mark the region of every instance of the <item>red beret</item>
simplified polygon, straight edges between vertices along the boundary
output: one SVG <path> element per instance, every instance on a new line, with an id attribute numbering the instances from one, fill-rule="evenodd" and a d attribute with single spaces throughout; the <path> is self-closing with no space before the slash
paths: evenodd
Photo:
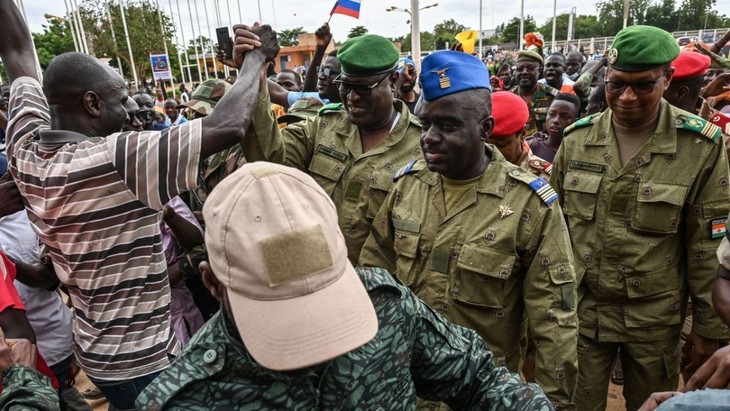
<path id="1" fill-rule="evenodd" d="M 674 80 L 680 80 L 692 78 L 705 75 L 710 66 L 711 58 L 698 52 L 690 51 L 682 51 L 675 60 L 671 64 L 675 69 L 673 77 Z"/>
<path id="2" fill-rule="evenodd" d="M 521 97 L 509 91 L 500 91 L 492 94 L 492 116 L 494 119 L 494 128 L 489 137 L 506 137 L 515 134 L 524 128 L 529 118 L 529 113 L 527 105 Z"/>

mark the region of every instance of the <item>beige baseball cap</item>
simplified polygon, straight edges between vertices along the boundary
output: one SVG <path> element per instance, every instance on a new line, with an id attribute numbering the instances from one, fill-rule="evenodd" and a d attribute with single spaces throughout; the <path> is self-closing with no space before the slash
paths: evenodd
<path id="1" fill-rule="evenodd" d="M 235 323 L 246 347 L 255 360 L 264 367 L 281 371 L 305 368 L 337 357 L 363 345 L 374 337 L 378 329 L 377 317 L 371 300 L 348 258 L 344 238 L 339 227 L 336 209 L 330 198 L 310 176 L 296 169 L 264 162 L 248 163 L 223 180 L 208 197 L 203 210 L 206 227 L 205 237 L 211 266 L 216 276 L 226 288 Z"/>

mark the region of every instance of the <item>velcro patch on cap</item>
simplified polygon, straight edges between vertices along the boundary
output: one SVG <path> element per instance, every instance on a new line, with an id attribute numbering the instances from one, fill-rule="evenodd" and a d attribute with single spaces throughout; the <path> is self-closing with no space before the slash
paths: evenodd
<path id="1" fill-rule="evenodd" d="M 305 229 L 288 232 L 264 239 L 259 242 L 268 276 L 270 286 L 274 286 L 289 282 L 295 281 L 332 268 L 334 264 L 332 254 L 322 227 L 319 224 Z"/>

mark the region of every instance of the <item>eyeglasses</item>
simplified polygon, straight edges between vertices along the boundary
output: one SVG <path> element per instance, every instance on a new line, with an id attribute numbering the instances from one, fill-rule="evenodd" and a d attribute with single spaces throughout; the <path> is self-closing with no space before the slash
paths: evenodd
<path id="1" fill-rule="evenodd" d="M 541 66 L 529 65 L 523 66 L 519 65 L 515 67 L 515 72 L 519 73 L 523 71 L 530 72 L 534 72 L 539 71 L 540 67 Z"/>
<path id="2" fill-rule="evenodd" d="M 140 122 L 145 123 L 148 118 L 150 111 L 148 110 L 139 110 L 139 111 L 132 113 L 133 112 L 128 113 L 128 117 L 125 121 L 125 126 L 134 122 L 134 118 L 136 117 Z"/>
<path id="3" fill-rule="evenodd" d="M 389 77 L 391 73 L 389 73 L 375 83 L 371 85 L 357 84 L 348 83 L 343 81 L 339 79 L 339 75 L 334 81 L 338 88 L 340 94 L 345 95 L 349 95 L 351 91 L 355 91 L 359 96 L 364 97 L 371 96 L 372 90 L 382 83 L 385 79 Z"/>
<path id="4" fill-rule="evenodd" d="M 319 68 L 318 66 L 317 73 L 318 77 L 327 77 L 327 78 L 341 74 L 339 73 L 341 72 L 331 69 L 333 68 L 328 67 L 324 67 L 320 66 Z"/>
<path id="5" fill-rule="evenodd" d="M 605 92 L 615 95 L 620 95 L 625 91 L 628 86 L 630 86 L 636 95 L 645 95 L 651 93 L 654 89 L 657 82 L 663 78 L 664 78 L 671 68 L 665 71 L 660 77 L 652 81 L 651 80 L 634 82 L 612 81 L 605 80 Z"/>

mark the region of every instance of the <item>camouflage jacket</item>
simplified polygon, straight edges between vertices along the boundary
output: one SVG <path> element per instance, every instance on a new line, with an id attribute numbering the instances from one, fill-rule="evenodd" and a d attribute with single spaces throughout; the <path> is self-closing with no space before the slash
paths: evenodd
<path id="1" fill-rule="evenodd" d="M 527 142 L 523 142 L 523 153 L 518 160 L 518 165 L 524 169 L 539 177 L 549 180 L 552 169 L 552 163 L 545 160 L 534 154 Z"/>
<path id="2" fill-rule="evenodd" d="M 560 91 L 546 84 L 537 83 L 536 89 L 531 102 L 528 104 L 529 114 L 529 120 L 526 127 L 526 134 L 531 135 L 538 132 L 547 133 L 546 121 L 547 117 L 547 113 L 554 97 L 558 95 Z M 520 87 L 516 86 L 510 91 L 521 96 Z"/>
<path id="3" fill-rule="evenodd" d="M 358 273 L 370 295 L 379 319 L 379 332 L 370 342 L 323 365 L 294 372 L 277 372 L 263 368 L 248 354 L 227 314 L 222 310 L 199 331 L 179 358 L 141 393 L 137 400 L 139 410 L 229 410 L 244 409 L 267 410 L 415 410 L 416 394 L 425 398 L 443 400 L 456 409 L 472 410 L 549 410 L 553 408 L 537 385 L 523 383 L 506 369 L 494 365 L 491 352 L 484 342 L 471 330 L 449 324 L 404 287 L 398 285 L 387 271 L 380 269 L 357 269 Z"/>
<path id="4" fill-rule="evenodd" d="M 411 161 L 422 157 L 419 141 L 421 132 L 420 124 L 401 101 L 395 100 L 395 109 L 401 114 L 388 137 L 363 154 L 359 129 L 349 121 L 347 112 L 338 105 L 326 105 L 317 116 L 290 125 L 280 130 L 271 112 L 268 91 L 265 86 L 259 94 L 256 108 L 253 117 L 254 132 L 248 132 L 242 144 L 244 154 L 248 161 L 269 161 L 293 167 L 309 173 L 332 199 L 337 209 L 339 221 L 348 249 L 348 256 L 353 265 L 357 263 L 359 254 L 369 233 L 372 220 L 382 204 L 392 184 L 392 172 Z"/>
<path id="5" fill-rule="evenodd" d="M 32 369 L 24 366 L 13 366 L 7 372 L 2 380 L 3 386 L 2 395 L 0 395 L 0 410 L 6 411 L 25 411 L 29 410 L 52 411 L 60 410 L 57 391 L 52 386 L 49 379 Z"/>
<path id="6" fill-rule="evenodd" d="M 684 306 L 689 295 L 693 303 L 693 331 L 706 338 L 722 339 L 730 335 L 712 305 L 711 291 L 719 263 L 715 254 L 724 234 L 724 222 L 730 210 L 730 189 L 728 164 L 719 127 L 661 101 L 656 131 L 631 160 L 622 165 L 612 123 L 612 110 L 582 119 L 566 128 L 564 140 L 556 156 L 550 182 L 558 192 L 572 242 L 579 284 L 578 314 L 581 335 L 604 342 L 645 342 L 671 338 L 679 335 L 684 319 Z"/>
<path id="7" fill-rule="evenodd" d="M 424 161 L 415 162 L 409 171 L 395 173 L 398 179 L 373 223 L 371 233 L 361 253 L 360 266 L 383 267 L 393 272 L 399 280 L 450 321 L 477 331 L 494 352 L 496 363 L 516 372 L 520 358 L 521 325 L 525 315 L 537 346 L 536 359 L 536 381 L 557 408 L 569 409 L 577 376 L 577 346 L 578 330 L 575 295 L 577 284 L 569 237 L 555 193 L 544 180 L 508 162 L 493 145 L 487 144 L 484 149 L 491 152 L 491 161 L 481 177 L 450 211 L 445 209 L 443 184 L 440 175 L 427 169 Z"/>

